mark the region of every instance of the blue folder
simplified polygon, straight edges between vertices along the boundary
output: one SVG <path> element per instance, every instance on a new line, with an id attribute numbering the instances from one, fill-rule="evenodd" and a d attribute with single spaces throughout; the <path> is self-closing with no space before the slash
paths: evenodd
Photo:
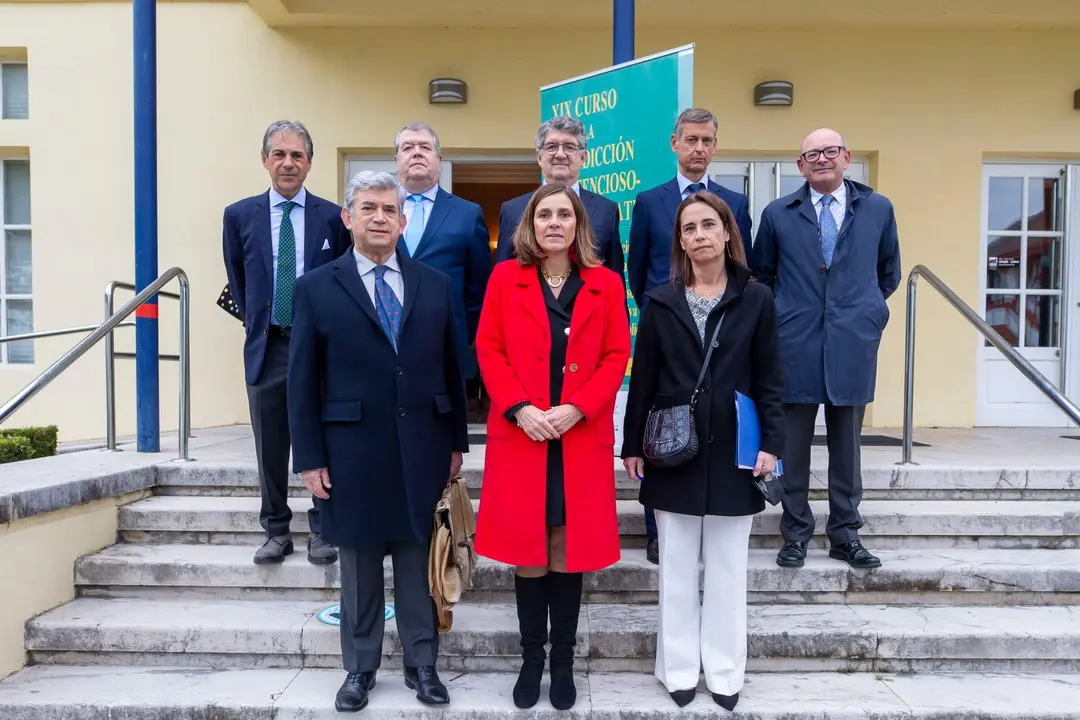
<path id="1" fill-rule="evenodd" d="M 735 390 L 736 426 L 736 464 L 738 468 L 753 470 L 757 462 L 757 457 L 760 450 L 761 434 L 759 422 L 755 404 L 751 398 Z M 778 476 L 783 474 L 782 460 L 778 459 L 774 474 Z"/>

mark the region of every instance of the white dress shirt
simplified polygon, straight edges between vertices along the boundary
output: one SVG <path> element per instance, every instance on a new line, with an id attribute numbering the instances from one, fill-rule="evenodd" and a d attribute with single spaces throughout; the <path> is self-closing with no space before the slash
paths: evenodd
<path id="1" fill-rule="evenodd" d="M 838 189 L 830 193 L 834 199 L 830 206 L 830 210 L 835 222 L 838 232 L 842 225 L 846 210 L 846 185 L 842 182 Z M 820 224 L 820 218 L 822 207 L 821 199 L 825 196 L 811 187 L 810 192 L 811 199 L 817 215 Z"/>
<path id="2" fill-rule="evenodd" d="M 376 263 L 363 255 L 354 246 L 352 250 L 357 269 L 372 301 L 373 305 L 377 307 L 377 303 L 375 291 L 375 273 Z M 396 254 L 393 254 L 385 264 L 388 269 L 384 276 L 384 280 L 397 298 L 399 303 L 404 307 L 404 290 L 403 277 L 401 273 Z"/>
<path id="3" fill-rule="evenodd" d="M 271 186 L 269 190 L 269 204 L 272 251 L 272 298 L 276 297 L 280 231 L 283 214 L 281 204 L 287 200 Z M 295 205 L 291 208 L 290 219 L 294 230 L 296 265 L 296 277 L 300 277 L 304 272 L 304 256 L 306 188 L 302 188 L 292 200 Z"/>
<path id="4" fill-rule="evenodd" d="M 574 193 L 580 197 L 580 182 L 576 181 L 572 186 L 570 186 Z M 542 186 L 543 185 L 549 184 L 545 177 L 542 182 Z"/>

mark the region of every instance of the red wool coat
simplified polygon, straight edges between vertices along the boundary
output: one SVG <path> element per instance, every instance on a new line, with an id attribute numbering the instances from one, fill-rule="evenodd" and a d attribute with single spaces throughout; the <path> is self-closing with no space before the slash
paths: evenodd
<path id="1" fill-rule="evenodd" d="M 477 554 L 516 566 L 540 566 L 548 563 L 546 513 L 546 443 L 533 441 L 515 423 L 505 420 L 505 412 L 518 403 L 529 402 L 542 411 L 566 402 L 577 407 L 586 416 L 562 436 L 566 514 L 567 571 L 591 572 L 617 563 L 620 553 L 615 496 L 613 416 L 616 396 L 625 374 L 631 349 L 624 280 L 606 267 L 584 268 L 579 272 L 584 285 L 575 298 L 568 341 L 562 399 L 549 397 L 550 326 L 535 266 L 522 267 L 513 259 L 496 264 L 488 284 L 476 338 L 477 360 L 491 404 L 488 418 L 484 476 L 474 544 Z"/>

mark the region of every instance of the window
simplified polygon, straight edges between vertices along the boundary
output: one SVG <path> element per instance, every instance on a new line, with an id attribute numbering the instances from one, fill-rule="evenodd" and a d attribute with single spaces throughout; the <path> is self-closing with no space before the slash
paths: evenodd
<path id="1" fill-rule="evenodd" d="M 26 63 L 15 63 L 0 63 L 0 97 L 2 101 L 0 111 L 0 119 L 28 119 L 29 115 L 28 88 L 28 68 Z"/>
<path id="2" fill-rule="evenodd" d="M 7 336 L 33 332 L 30 176 L 30 162 L 24 159 L 0 160 L 0 231 L 3 241 L 0 251 L 0 335 Z M 2 344 L 1 360 L 11 364 L 32 364 L 34 360 L 33 340 Z"/>

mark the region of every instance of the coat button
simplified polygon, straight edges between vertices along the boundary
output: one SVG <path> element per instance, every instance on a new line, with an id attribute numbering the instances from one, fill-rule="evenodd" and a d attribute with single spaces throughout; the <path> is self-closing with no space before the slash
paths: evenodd
<path id="1" fill-rule="evenodd" d="M 704 393 L 708 393 L 710 388 L 708 384 L 702 386 L 701 391 Z"/>
<path id="2" fill-rule="evenodd" d="M 396 375 L 400 376 L 404 373 L 403 372 L 402 368 L 398 367 L 395 369 Z"/>
<path id="3" fill-rule="evenodd" d="M 570 332 L 570 328 L 568 327 L 564 329 L 564 334 L 567 336 L 569 336 Z"/>
<path id="4" fill-rule="evenodd" d="M 827 267 L 823 264 L 819 266 L 819 271 L 821 272 L 825 272 L 827 271 Z"/>
<path id="5" fill-rule="evenodd" d="M 710 434 L 708 438 L 708 443 L 711 444 L 714 442 L 714 436 Z"/>
<path id="6" fill-rule="evenodd" d="M 271 307 L 271 301 L 267 301 L 267 307 Z"/>
<path id="7" fill-rule="evenodd" d="M 575 372 L 579 369 L 576 363 L 573 363 L 569 366 L 570 372 Z"/>
<path id="8" fill-rule="evenodd" d="M 406 411 L 403 407 L 398 409 L 398 415 L 402 417 L 406 415 Z"/>

